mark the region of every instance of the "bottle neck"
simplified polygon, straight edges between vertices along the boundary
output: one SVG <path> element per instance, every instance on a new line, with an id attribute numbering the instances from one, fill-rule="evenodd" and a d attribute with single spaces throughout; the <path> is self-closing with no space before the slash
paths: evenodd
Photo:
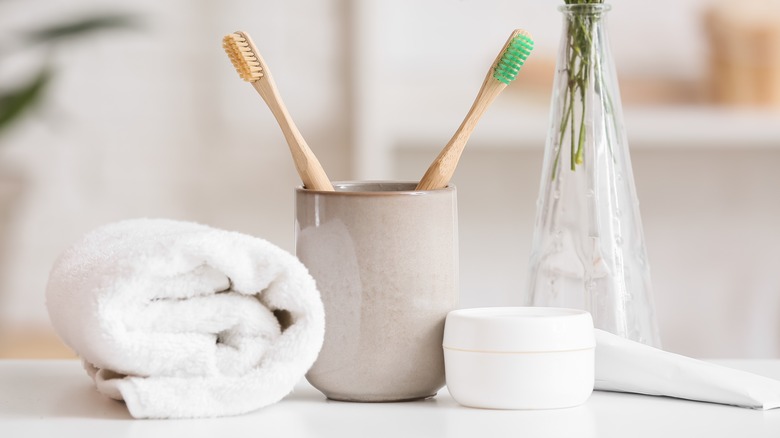
<path id="1" fill-rule="evenodd" d="M 586 3 L 584 4 L 567 4 L 563 5 L 558 8 L 564 15 L 584 16 L 595 17 L 601 17 L 611 10 L 611 5 L 602 3 Z"/>
<path id="2" fill-rule="evenodd" d="M 598 4 L 588 3 L 584 4 L 568 4 L 558 7 L 563 15 L 563 40 L 570 50 L 569 57 L 570 62 L 574 58 L 579 58 L 584 61 L 590 60 L 594 56 L 604 56 L 603 52 L 606 48 L 607 42 L 606 17 L 611 8 L 609 4 L 598 3 Z M 593 67 L 592 63 L 589 67 Z"/>

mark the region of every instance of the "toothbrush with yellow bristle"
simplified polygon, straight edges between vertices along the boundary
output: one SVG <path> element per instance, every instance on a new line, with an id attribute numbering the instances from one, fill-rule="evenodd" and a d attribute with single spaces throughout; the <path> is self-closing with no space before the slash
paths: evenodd
<path id="1" fill-rule="evenodd" d="M 430 166 L 415 190 L 434 190 L 446 187 L 454 173 L 465 145 L 480 119 L 490 105 L 496 98 L 517 75 L 533 48 L 534 43 L 530 35 L 525 30 L 517 29 L 512 33 L 491 67 L 471 108 L 455 134 Z"/>
<path id="2" fill-rule="evenodd" d="M 283 102 L 272 78 L 270 71 L 247 32 L 237 31 L 223 37 L 223 47 L 235 68 L 242 79 L 251 83 L 269 107 L 280 126 L 290 149 L 297 171 L 306 189 L 322 191 L 334 191 L 333 187 L 324 170 L 297 128 Z"/>

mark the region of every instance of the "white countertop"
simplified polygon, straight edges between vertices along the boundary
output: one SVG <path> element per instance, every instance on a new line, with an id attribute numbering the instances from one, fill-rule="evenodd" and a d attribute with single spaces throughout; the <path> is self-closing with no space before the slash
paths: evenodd
<path id="1" fill-rule="evenodd" d="M 434 399 L 416 402 L 363 404 L 329 401 L 305 381 L 298 384 L 294 392 L 279 403 L 242 416 L 212 419 L 186 420 L 133 420 L 121 402 L 112 401 L 97 393 L 78 361 L 41 361 L 1 360 L 0 365 L 0 437 L 113 437 L 264 437 L 481 437 L 515 436 L 530 437 L 632 437 L 709 437 L 780 437 L 780 410 L 762 411 L 666 398 L 596 391 L 586 404 L 576 408 L 544 411 L 504 411 L 473 409 L 459 406 L 444 388 Z M 780 379 L 780 360 L 732 360 L 719 363 Z"/>

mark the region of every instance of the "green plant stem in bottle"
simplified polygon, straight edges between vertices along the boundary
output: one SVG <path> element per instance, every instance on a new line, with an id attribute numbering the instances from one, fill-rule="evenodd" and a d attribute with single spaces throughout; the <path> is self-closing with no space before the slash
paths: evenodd
<path id="1" fill-rule="evenodd" d="M 558 135 L 559 140 L 565 139 L 567 129 L 569 133 L 570 160 L 569 167 L 572 171 L 576 170 L 577 166 L 583 164 L 586 133 L 587 128 L 585 121 L 586 91 L 590 83 L 591 59 L 591 51 L 594 44 L 594 34 L 592 26 L 592 17 L 588 15 L 572 15 L 569 19 L 573 21 L 569 23 L 567 36 L 568 58 L 567 67 L 569 80 L 566 89 L 565 105 Z M 604 0 L 563 0 L 567 5 L 588 4 L 602 4 Z M 559 144 L 558 154 L 556 156 L 556 170 L 560 155 L 560 151 L 563 145 Z M 575 103 L 581 104 L 580 111 L 575 111 Z M 579 112 L 579 117 L 575 116 Z M 553 174 L 553 179 L 557 175 Z"/>

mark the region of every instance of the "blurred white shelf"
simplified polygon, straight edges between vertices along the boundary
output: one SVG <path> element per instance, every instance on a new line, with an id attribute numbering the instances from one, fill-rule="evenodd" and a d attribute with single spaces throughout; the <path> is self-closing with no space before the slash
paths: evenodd
<path id="1" fill-rule="evenodd" d="M 687 148 L 692 147 L 737 149 L 764 148 L 780 149 L 780 112 L 762 110 L 707 107 L 649 107 L 647 108 L 626 108 L 625 113 L 625 121 L 630 143 L 641 147 L 664 148 Z"/>
<path id="2" fill-rule="evenodd" d="M 725 149 L 780 149 L 780 112 L 709 107 L 629 107 L 624 110 L 625 124 L 631 148 L 670 149 L 710 148 Z M 549 122 L 549 109 L 545 107 L 513 107 L 505 103 L 501 106 L 497 104 L 485 114 L 469 143 L 469 148 L 514 149 L 529 149 L 544 148 Z M 458 116 L 452 115 L 450 110 L 425 117 L 398 117 L 390 129 L 393 147 L 442 148 L 455 131 L 468 108 L 463 108 Z"/>
<path id="3" fill-rule="evenodd" d="M 780 112 L 765 110 L 737 109 L 703 106 L 646 106 L 624 108 L 624 121 L 631 150 L 656 150 L 672 152 L 694 149 L 765 151 L 780 150 Z M 371 169 L 369 174 L 360 177 L 379 175 L 392 177 L 389 164 L 399 149 L 431 150 L 433 154 L 444 146 L 457 129 L 471 103 L 436 101 L 436 111 L 422 105 L 418 108 L 377 108 L 373 117 L 382 123 L 370 124 L 376 128 L 365 133 L 364 169 Z M 494 150 L 527 150 L 544 149 L 549 123 L 549 108 L 545 105 L 524 105 L 515 99 L 498 100 L 486 113 L 473 133 L 468 145 L 469 150 L 489 149 Z"/>

